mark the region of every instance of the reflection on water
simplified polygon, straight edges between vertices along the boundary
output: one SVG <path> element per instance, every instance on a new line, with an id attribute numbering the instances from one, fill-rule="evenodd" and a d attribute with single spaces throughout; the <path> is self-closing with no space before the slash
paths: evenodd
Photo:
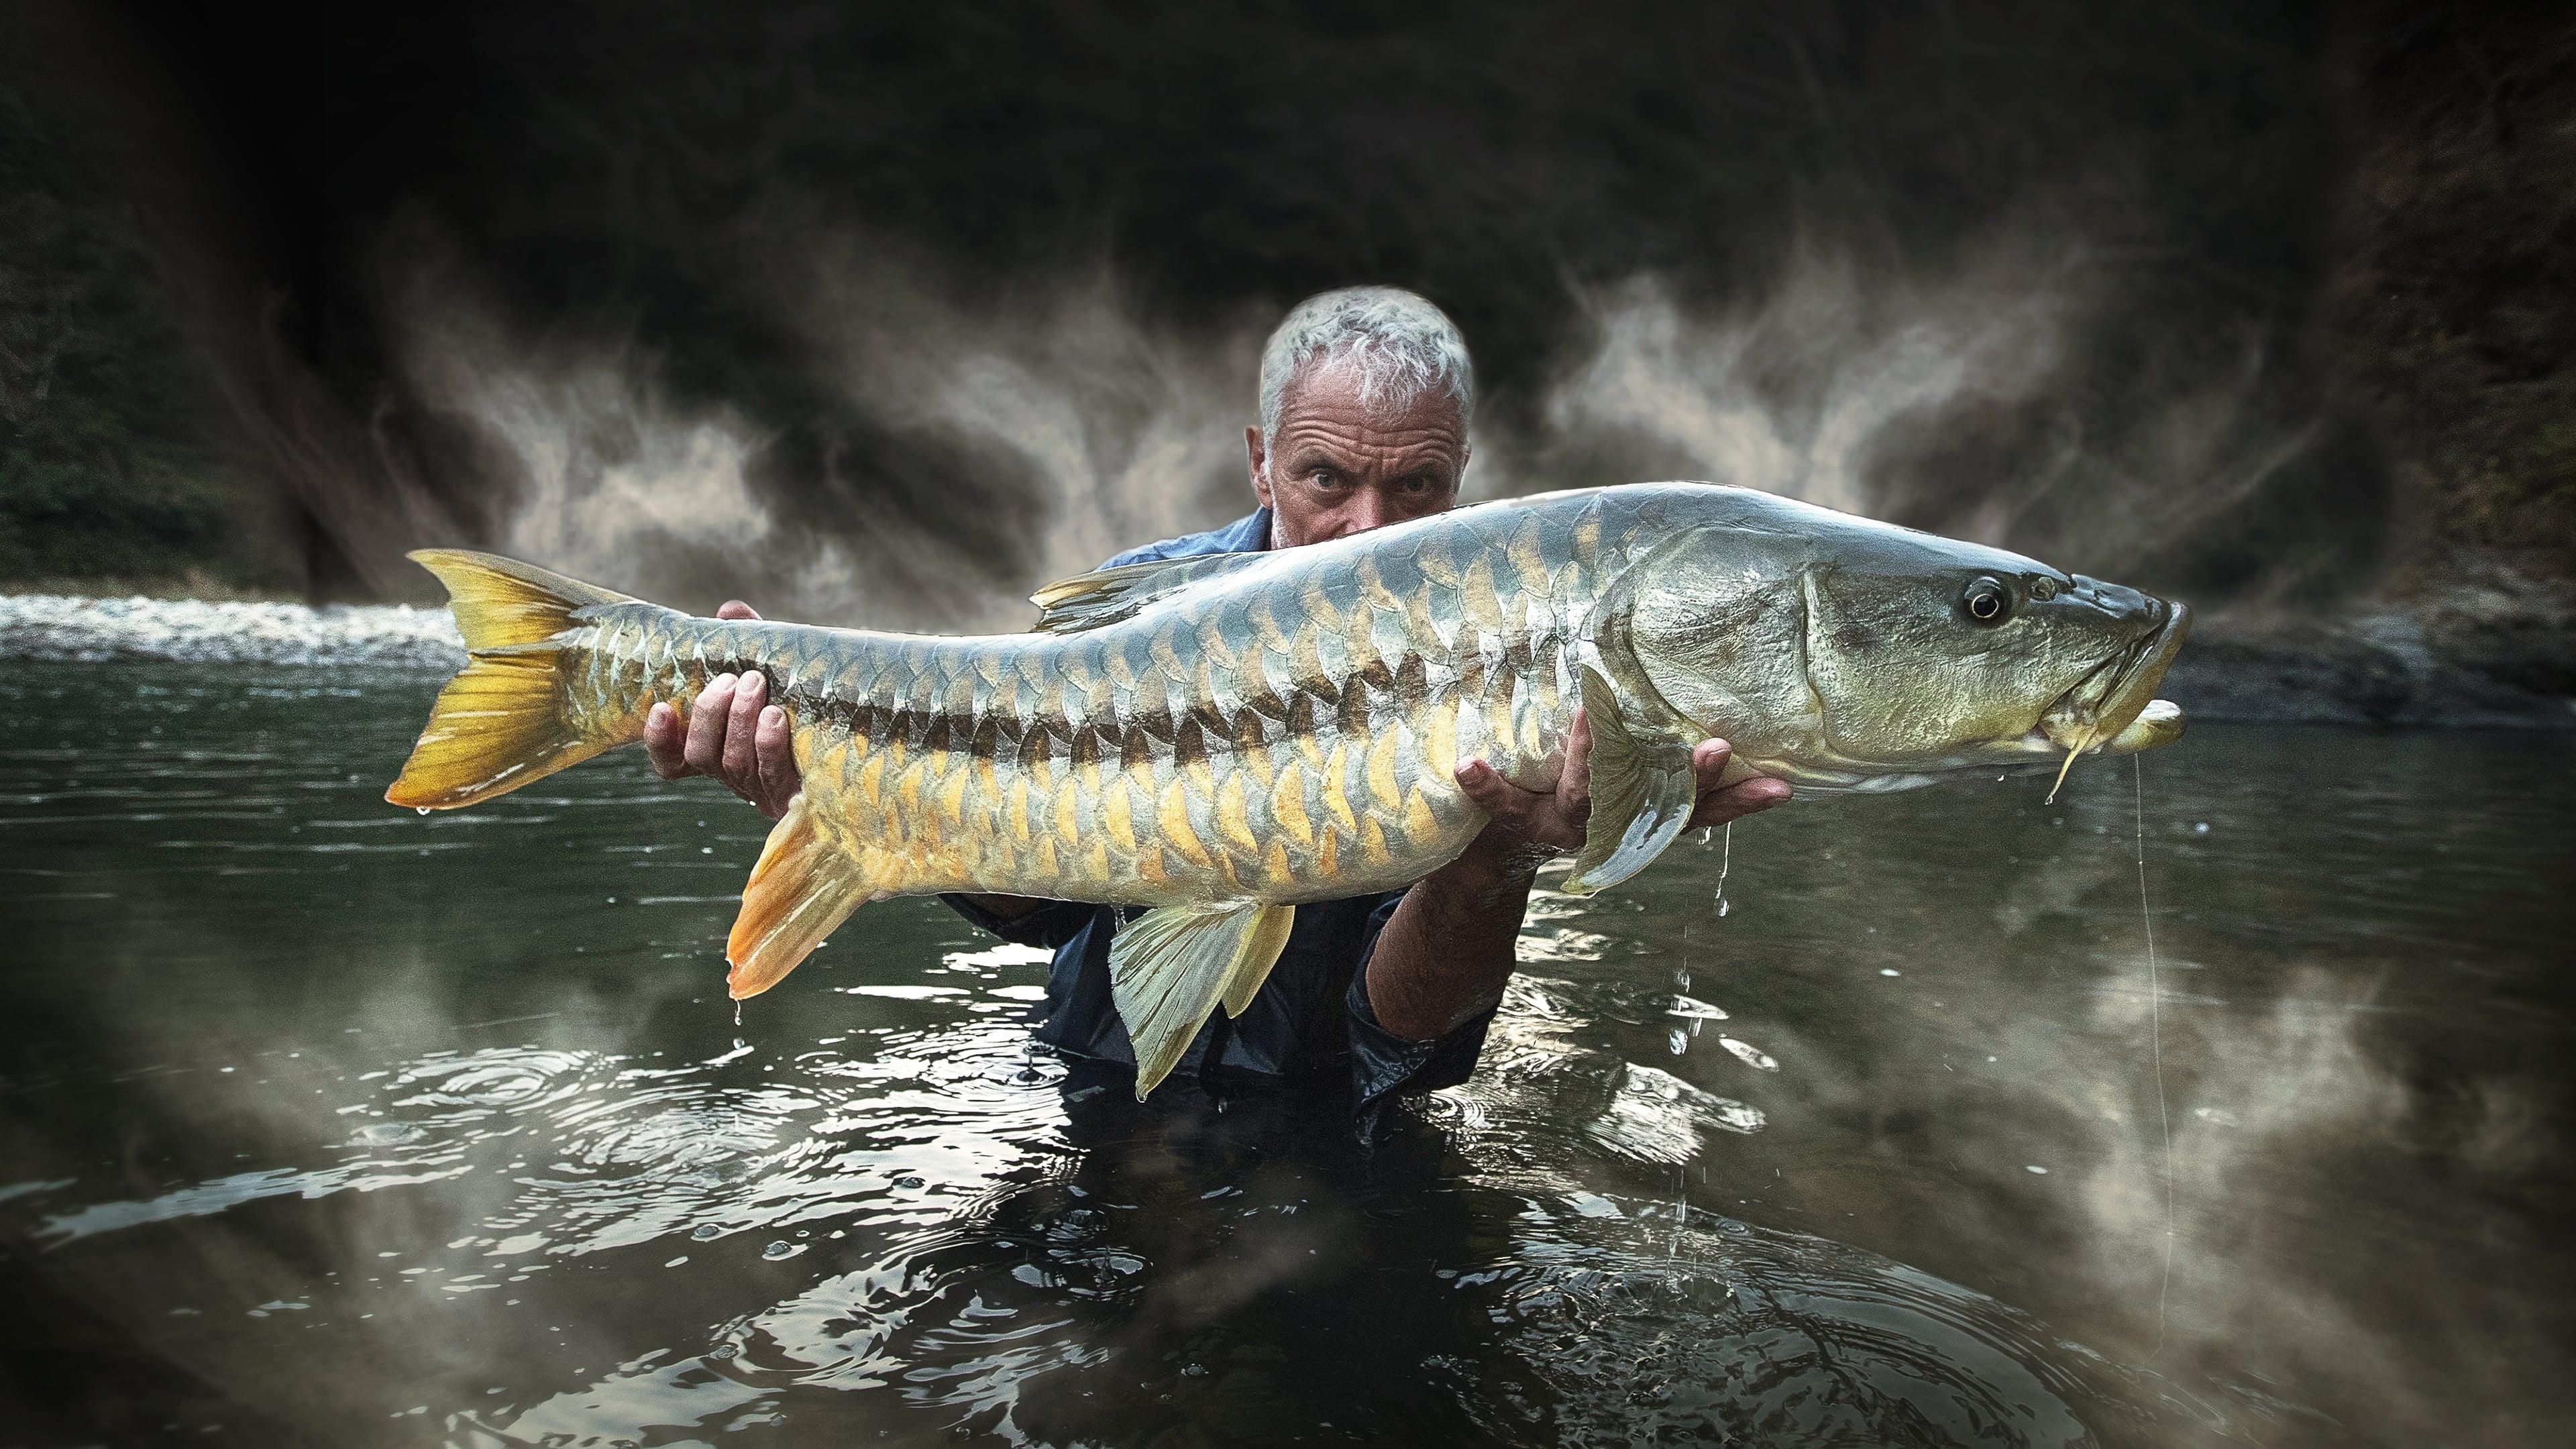
<path id="1" fill-rule="evenodd" d="M 483 1445 L 863 1441 L 2066 1444 L 2536 1443 L 2570 1427 L 2564 970 L 2572 747 L 2560 737 L 2207 730 L 2145 766 L 2163 991 L 2149 1001 L 2126 771 L 2087 766 L 2053 808 L 2027 779 L 1766 815 L 1590 902 L 1543 894 L 1480 1071 L 1363 1152 L 1328 1099 L 1168 1088 L 1148 1107 L 1028 1047 L 1043 958 L 980 938 L 929 902 L 872 906 L 735 1026 L 719 949 L 763 824 L 744 809 L 613 760 L 471 812 L 419 819 L 376 798 L 426 700 L 426 680 L 177 666 L 70 666 L 0 682 L 0 856 L 16 1029 L 0 1053 L 0 1242 L 9 1293 L 9 1421 L 38 1443 L 206 1438 Z M 2147 1032 L 2160 1009 L 2172 1125 L 2173 1269 Z"/>

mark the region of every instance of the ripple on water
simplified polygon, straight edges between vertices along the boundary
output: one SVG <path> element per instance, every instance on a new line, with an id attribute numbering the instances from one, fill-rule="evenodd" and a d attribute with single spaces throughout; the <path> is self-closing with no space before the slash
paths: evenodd
<path id="1" fill-rule="evenodd" d="M 1590 1250 L 1538 1259 L 1510 1274 L 1497 1317 L 1511 1359 L 1532 1366 L 1545 1394 L 1545 1417 L 1561 1442 L 1972 1443 L 2041 1446 L 2099 1443 L 2074 1405 L 2085 1404 L 2098 1422 L 2107 1402 L 2145 1419 L 2161 1394 L 2165 1411 L 2196 1409 L 2164 1384 L 2150 1395 L 2096 1357 L 2056 1341 L 2040 1324 L 1990 1298 L 1845 1245 L 1692 1212 L 1682 1228 L 1635 1225 L 1634 1218 L 1673 1212 L 1669 1205 L 1640 1205 L 1634 1214 L 1571 1214 L 1552 1229 Z M 1527 1387 L 1506 1381 L 1500 1393 L 1468 1399 L 1472 1411 L 1507 1440 L 1528 1437 L 1513 1410 L 1536 1411 Z M 1657 1264 L 1644 1251 L 1666 1245 L 1672 1257 Z"/>
<path id="2" fill-rule="evenodd" d="M 748 1048 L 678 1068 L 644 1064 L 614 1055 L 525 1046 L 433 1053 L 383 1074 L 372 1097 L 342 1109 L 369 1117 L 321 1152 L 331 1160 L 232 1175 L 138 1200 L 93 1204 L 49 1217 L 38 1232 L 55 1243 L 177 1218 L 214 1214 L 257 1199 L 408 1187 L 484 1170 L 507 1185 L 485 1193 L 475 1232 L 451 1246 L 474 1254 L 579 1256 L 689 1234 L 720 1235 L 862 1212 L 942 1216 L 937 1203 L 882 1202 L 898 1169 L 945 1171 L 970 1182 L 1011 1152 L 994 1141 L 996 1129 L 1043 1124 L 1055 1100 L 1046 1076 L 1027 1073 L 1018 1028 L 977 1024 L 871 1061 L 809 1052 L 787 1084 L 763 1077 Z"/>

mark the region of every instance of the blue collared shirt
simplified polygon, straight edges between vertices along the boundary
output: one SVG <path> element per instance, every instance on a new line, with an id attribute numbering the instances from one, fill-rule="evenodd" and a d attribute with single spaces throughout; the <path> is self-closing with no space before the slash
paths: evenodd
<path id="1" fill-rule="evenodd" d="M 1391 1099 L 1464 1082 L 1473 1067 L 1493 1014 L 1488 1011 L 1429 1042 L 1396 1037 L 1377 1023 L 1365 989 L 1366 967 L 1380 932 L 1406 891 L 1301 905 L 1281 957 L 1242 1017 L 1211 1016 L 1176 1067 L 1174 1077 L 1312 1080 L 1346 1072 L 1355 1115 L 1367 1125 Z M 970 921 L 1005 939 L 1055 952 L 1036 1037 L 1069 1058 L 1133 1068 L 1133 1048 L 1111 998 L 1108 950 L 1126 912 L 1107 906 L 1056 901 L 1005 923 L 954 894 L 943 898 Z M 1271 515 L 1266 507 L 1226 526 L 1121 552 L 1103 567 L 1269 548 Z"/>

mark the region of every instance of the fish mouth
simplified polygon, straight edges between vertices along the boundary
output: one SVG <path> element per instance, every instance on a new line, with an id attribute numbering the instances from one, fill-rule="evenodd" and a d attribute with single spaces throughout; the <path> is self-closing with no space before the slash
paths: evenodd
<path id="1" fill-rule="evenodd" d="M 2066 692 L 2043 713 L 2032 744 L 2073 753 L 2129 754 L 2171 743 L 2182 736 L 2186 723 L 2180 706 L 2153 694 L 2178 654 L 2191 626 L 2191 612 L 2186 605 L 2150 599 L 2148 603 L 2165 617 L 2135 643 L 2111 657 Z"/>

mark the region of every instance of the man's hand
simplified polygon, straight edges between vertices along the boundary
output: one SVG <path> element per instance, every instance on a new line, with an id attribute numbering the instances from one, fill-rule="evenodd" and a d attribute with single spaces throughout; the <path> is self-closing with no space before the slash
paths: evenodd
<path id="1" fill-rule="evenodd" d="M 1482 760 L 1466 760 L 1455 771 L 1460 786 L 1492 819 L 1463 855 L 1416 885 L 1388 920 L 1367 967 L 1366 990 L 1380 1025 L 1399 1037 L 1417 1041 L 1433 1039 L 1499 1002 L 1515 965 L 1517 941 L 1538 852 L 1582 845 L 1589 813 L 1589 724 L 1578 711 L 1569 736 L 1559 780 L 1553 792 L 1527 791 L 1510 784 Z M 1690 826 L 1712 826 L 1780 804 L 1792 793 L 1787 782 L 1759 776 L 1719 786 L 1731 752 L 1724 740 L 1710 740 L 1696 747 L 1692 761 L 1700 790 Z"/>
<path id="2" fill-rule="evenodd" d="M 1586 717 L 1578 710 L 1570 730 L 1558 784 L 1553 792 L 1526 791 L 1512 784 L 1479 758 L 1461 763 L 1455 775 L 1464 793 L 1493 819 L 1475 846 L 1513 850 L 1539 845 L 1574 850 L 1583 844 L 1590 810 L 1588 762 L 1591 740 Z M 1758 775 L 1721 788 L 1719 782 L 1732 753 L 1727 741 L 1714 739 L 1700 743 L 1692 754 L 1698 785 L 1697 803 L 1687 828 L 1714 826 L 1784 803 L 1792 793 L 1787 782 Z"/>
<path id="3" fill-rule="evenodd" d="M 644 728 L 644 741 L 651 767 L 666 781 L 702 774 L 714 777 L 773 819 L 781 817 L 801 787 L 785 711 L 766 702 L 766 677 L 756 672 L 741 676 L 718 674 L 700 694 L 684 729 L 676 708 L 663 701 L 650 706 Z M 743 601 L 727 601 L 716 617 L 732 620 L 754 620 L 761 617 Z"/>

